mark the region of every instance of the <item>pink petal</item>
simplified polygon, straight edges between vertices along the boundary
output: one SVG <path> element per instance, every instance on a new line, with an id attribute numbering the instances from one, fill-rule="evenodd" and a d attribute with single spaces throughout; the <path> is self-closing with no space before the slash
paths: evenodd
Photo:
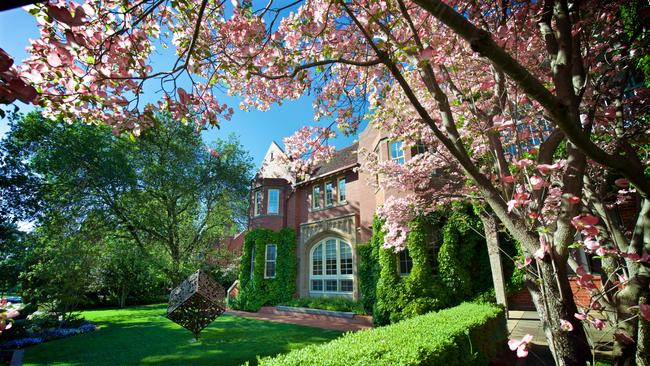
<path id="1" fill-rule="evenodd" d="M 519 358 L 523 358 L 527 357 L 528 353 L 527 345 L 525 344 L 521 344 L 517 349 L 517 357 Z"/>
<path id="2" fill-rule="evenodd" d="M 639 307 L 640 313 L 646 320 L 650 322 L 650 305 L 646 304 L 640 304 Z"/>

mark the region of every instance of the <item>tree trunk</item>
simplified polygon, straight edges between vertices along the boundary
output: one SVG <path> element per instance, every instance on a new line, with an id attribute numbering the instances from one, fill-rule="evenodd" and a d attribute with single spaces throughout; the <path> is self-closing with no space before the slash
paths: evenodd
<path id="1" fill-rule="evenodd" d="M 643 317 L 639 316 L 638 327 L 637 345 L 636 354 L 636 366 L 650 366 L 650 344 L 647 343 L 650 342 L 650 323 Z M 638 304 L 646 304 L 648 303 L 645 297 L 641 297 Z"/>
<path id="2" fill-rule="evenodd" d="M 582 323 L 574 317 L 577 310 L 564 267 L 556 266 L 554 270 L 551 260 L 548 256 L 544 261 L 538 261 L 539 278 L 531 278 L 527 274 L 526 284 L 530 292 L 541 321 L 548 344 L 558 366 L 584 366 L 589 359 L 590 349 Z M 573 325 L 573 330 L 569 332 L 562 331 L 560 327 L 560 319 L 568 321 Z"/>
<path id="3" fill-rule="evenodd" d="M 500 253 L 500 244 L 498 234 L 498 222 L 496 216 L 491 212 L 482 211 L 480 217 L 483 224 L 485 237 L 487 245 L 491 270 L 497 303 L 503 305 L 507 311 L 508 307 L 507 304 L 506 281 L 504 277 Z"/>

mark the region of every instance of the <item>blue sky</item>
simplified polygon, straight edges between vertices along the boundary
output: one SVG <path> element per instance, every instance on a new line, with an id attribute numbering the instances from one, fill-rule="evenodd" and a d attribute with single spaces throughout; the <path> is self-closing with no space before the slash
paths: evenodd
<path id="1" fill-rule="evenodd" d="M 282 139 L 304 125 L 313 125 L 312 97 L 304 97 L 296 101 L 287 101 L 281 106 L 274 105 L 268 112 L 255 111 L 245 112 L 237 108 L 239 102 L 237 98 L 222 96 L 221 102 L 225 101 L 235 109 L 235 113 L 231 121 L 224 122 L 219 130 L 214 128 L 202 133 L 206 143 L 217 138 L 224 138 L 233 133 L 239 136 L 241 143 L 250 153 L 256 165 L 260 163 L 270 143 L 273 139 L 283 146 Z M 37 25 L 35 19 L 23 9 L 16 9 L 0 13 L 0 46 L 14 58 L 17 64 L 27 56 L 25 49 L 29 43 L 29 38 L 34 39 L 38 37 Z M 353 143 L 354 137 L 339 137 L 330 142 L 339 149 Z M 8 122 L 5 118 L 0 123 L 0 137 L 8 130 Z M 164 54 L 160 60 L 154 59 L 156 63 L 164 64 L 171 61 Z M 153 93 L 154 88 L 150 88 L 151 93 L 146 95 L 148 99 L 155 100 L 158 96 Z M 30 107 L 20 104 L 21 111 L 29 111 Z"/>

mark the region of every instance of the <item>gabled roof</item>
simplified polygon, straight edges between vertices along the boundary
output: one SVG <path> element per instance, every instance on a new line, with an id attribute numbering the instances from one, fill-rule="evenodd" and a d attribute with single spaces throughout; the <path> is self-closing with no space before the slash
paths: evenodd
<path id="1" fill-rule="evenodd" d="M 335 152 L 330 160 L 316 166 L 313 171 L 309 179 L 299 183 L 300 184 L 316 179 L 341 170 L 345 168 L 351 168 L 358 163 L 358 156 L 357 152 L 358 148 L 358 143 L 356 142 L 347 147 Z"/>

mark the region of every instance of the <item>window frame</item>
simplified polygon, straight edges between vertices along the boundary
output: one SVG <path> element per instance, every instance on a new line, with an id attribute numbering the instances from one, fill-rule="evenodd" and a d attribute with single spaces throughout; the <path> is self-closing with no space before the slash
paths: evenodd
<path id="1" fill-rule="evenodd" d="M 392 141 L 388 143 L 389 151 L 389 156 L 390 160 L 395 162 L 399 165 L 403 165 L 405 162 L 405 153 L 404 149 L 403 142 L 398 140 L 399 141 Z M 393 156 L 393 146 L 399 144 L 399 148 L 395 149 L 396 156 Z"/>
<path id="2" fill-rule="evenodd" d="M 276 188 L 271 188 L 267 190 L 267 214 L 270 215 L 279 215 L 280 213 L 280 190 Z M 276 210 L 275 211 L 271 211 L 271 206 L 272 208 L 271 201 L 271 192 L 273 192 L 277 194 Z"/>
<path id="3" fill-rule="evenodd" d="M 343 204 L 347 203 L 347 194 L 346 183 L 347 185 L 346 177 L 342 177 L 337 179 L 337 201 L 339 204 Z M 341 182 L 343 182 L 343 189 L 341 190 Z M 341 199 L 341 191 L 343 192 L 343 199 Z"/>
<path id="4" fill-rule="evenodd" d="M 332 207 L 334 204 L 334 188 L 333 181 L 329 181 L 325 183 L 324 195 L 325 207 Z M 328 193 L 328 185 L 330 189 Z"/>
<path id="5" fill-rule="evenodd" d="M 328 237 L 321 240 L 312 247 L 309 253 L 309 265 L 308 290 L 310 295 L 325 296 L 329 295 L 346 296 L 353 296 L 355 288 L 354 267 L 354 255 L 352 245 L 348 242 L 342 239 L 334 237 Z M 326 263 L 327 259 L 327 242 L 334 241 L 336 249 L 336 274 L 327 275 L 327 267 Z M 347 245 L 349 249 L 349 257 L 351 264 L 350 273 L 342 274 L 342 259 L 349 259 L 341 257 L 341 245 Z M 314 275 L 314 260 L 313 255 L 317 248 L 321 248 L 320 267 L 321 271 L 321 275 Z M 327 280 L 335 280 L 337 284 L 337 291 L 327 291 Z M 351 291 L 341 291 L 343 286 L 342 281 L 351 281 Z M 321 290 L 313 290 L 313 281 L 320 281 L 320 286 Z"/>
<path id="6" fill-rule="evenodd" d="M 256 216 L 260 216 L 262 215 L 262 211 L 263 193 L 261 189 L 258 189 L 254 191 L 254 196 L 253 200 L 254 206 L 254 211 L 253 215 Z M 259 201 L 258 198 L 258 194 L 259 196 Z"/>
<path id="7" fill-rule="evenodd" d="M 405 249 L 400 252 L 399 252 L 397 260 L 398 272 L 400 276 L 404 277 L 409 276 L 412 271 L 413 265 L 413 261 L 408 250 L 408 248 L 405 248 Z M 408 268 L 408 272 L 402 271 L 402 266 L 403 262 L 405 264 L 406 268 Z M 402 255 L 405 253 L 406 257 L 403 261 Z M 409 269 L 409 265 L 410 263 L 410 267 Z"/>
<path id="8" fill-rule="evenodd" d="M 270 244 L 266 244 L 265 247 L 265 257 L 264 274 L 264 278 L 267 279 L 272 279 L 276 277 L 277 273 L 277 245 L 272 243 Z M 268 275 L 267 270 L 269 262 L 272 262 L 274 266 L 273 267 L 273 275 L 271 276 Z M 269 250 L 270 246 L 274 248 L 274 257 L 273 259 L 269 259 Z"/>
<path id="9" fill-rule="evenodd" d="M 322 208 L 321 205 L 321 186 L 322 185 L 318 184 L 312 187 L 312 209 L 317 210 Z M 318 190 L 318 195 L 316 194 L 316 190 Z"/>

